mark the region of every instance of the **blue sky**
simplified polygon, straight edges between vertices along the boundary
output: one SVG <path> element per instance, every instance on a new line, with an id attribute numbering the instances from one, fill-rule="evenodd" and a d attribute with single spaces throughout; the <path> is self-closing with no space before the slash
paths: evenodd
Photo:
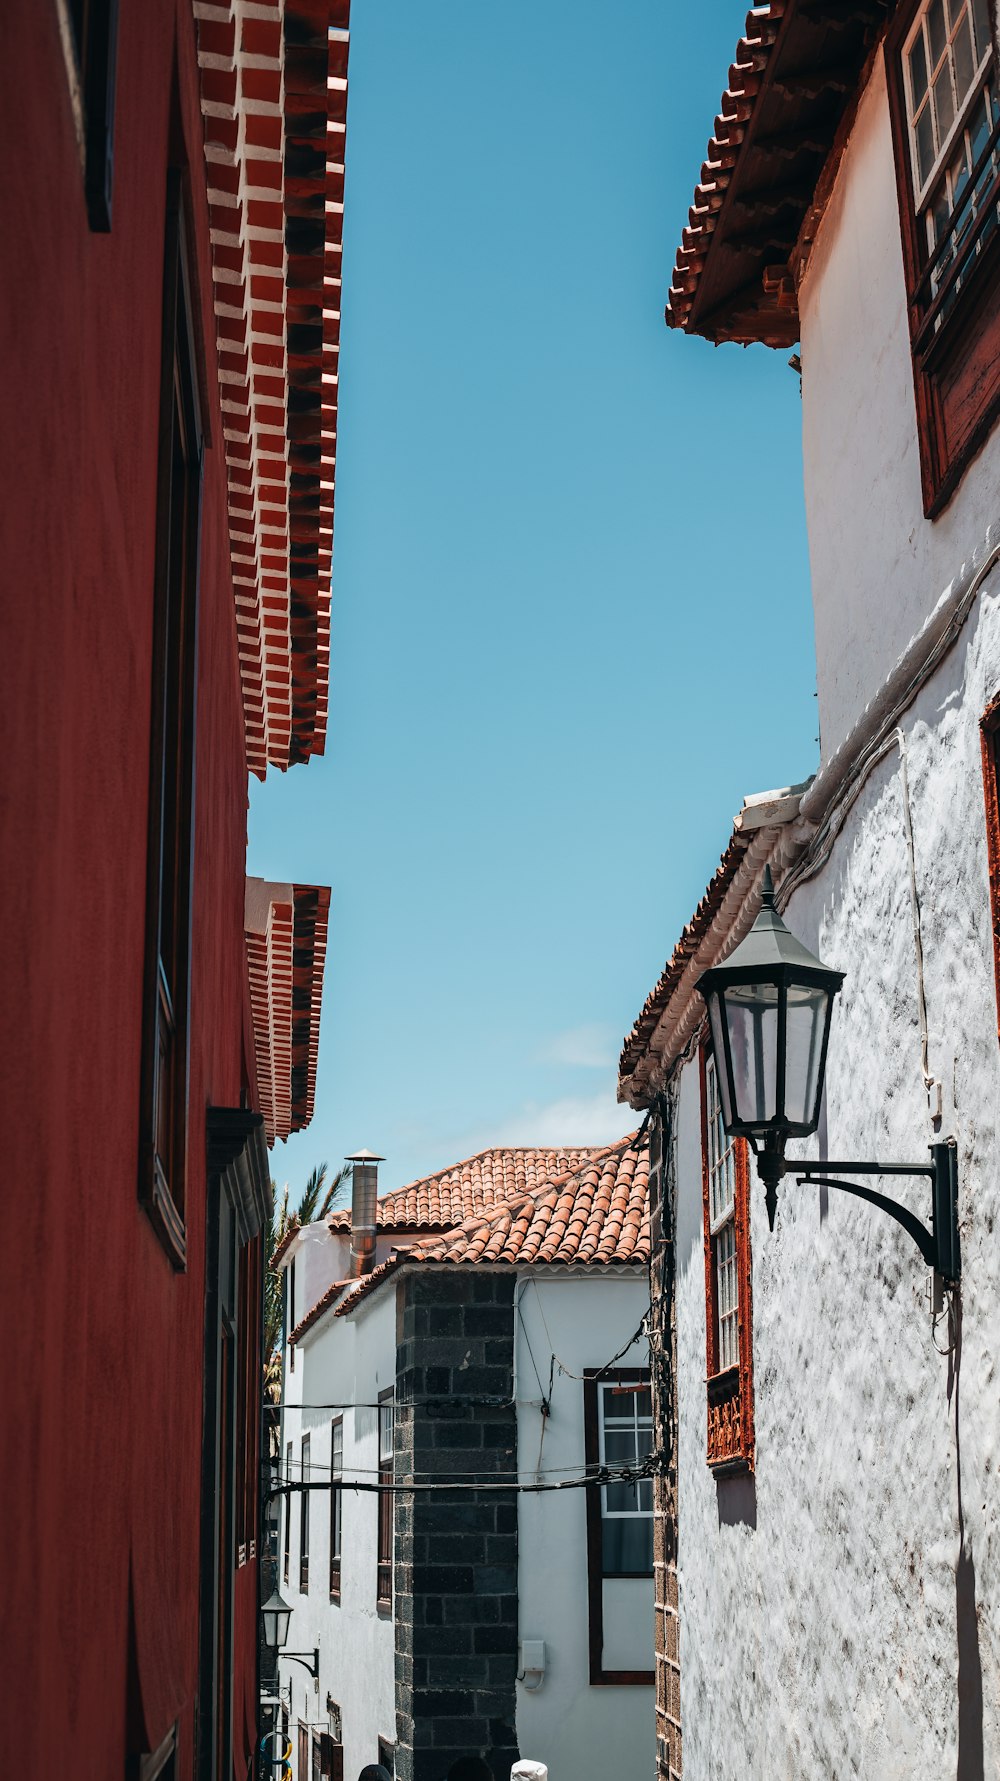
<path id="1" fill-rule="evenodd" d="M 636 1121 L 614 1102 L 617 1050 L 715 867 L 744 794 L 803 779 L 816 765 L 813 639 L 802 499 L 798 384 L 782 353 L 714 347 L 668 332 L 662 320 L 672 261 L 745 13 L 745 0 L 682 9 L 665 0 L 539 0 L 501 8 L 471 0 L 355 0 L 352 17 L 329 735 L 326 756 L 252 788 L 249 871 L 333 888 L 315 1121 L 273 1157 L 273 1173 L 297 1194 L 312 1164 L 366 1146 L 386 1154 L 381 1185 L 394 1186 L 495 1142 L 608 1142 Z"/>

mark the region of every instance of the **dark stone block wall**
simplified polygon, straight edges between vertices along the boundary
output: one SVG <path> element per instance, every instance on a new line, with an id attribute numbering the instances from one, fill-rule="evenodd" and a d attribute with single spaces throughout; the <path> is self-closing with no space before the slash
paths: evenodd
<path id="1" fill-rule="evenodd" d="M 444 1781 L 455 1759 L 478 1754 L 490 1764 L 496 1781 L 506 1781 L 516 1760 L 515 1697 L 518 1629 L 516 1492 L 483 1490 L 398 1493 L 395 1500 L 396 1772 L 399 1781 Z M 517 1478 L 517 1433 L 513 1391 L 514 1276 L 454 1268 L 404 1277 L 397 1289 L 396 1476 L 421 1481 Z"/>

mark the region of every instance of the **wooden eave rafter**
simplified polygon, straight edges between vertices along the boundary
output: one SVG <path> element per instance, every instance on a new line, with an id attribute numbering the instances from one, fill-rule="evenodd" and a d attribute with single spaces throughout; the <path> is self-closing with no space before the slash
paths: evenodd
<path id="1" fill-rule="evenodd" d="M 250 877 L 247 882 L 245 927 L 258 1092 L 268 1143 L 306 1127 L 314 1112 L 321 1000 L 326 952 L 330 891 L 324 887 L 274 884 Z"/>
<path id="2" fill-rule="evenodd" d="M 219 370 L 229 493 L 229 528 L 248 765 L 260 778 L 270 764 L 283 769 L 323 751 L 328 710 L 330 611 L 348 45 L 349 0 L 194 0 L 201 82 Z"/>
<path id="3" fill-rule="evenodd" d="M 770 0 L 749 12 L 707 153 L 677 258 L 666 311 L 667 325 L 719 341 L 760 342 L 781 348 L 795 345 L 799 329 L 795 268 L 797 244 L 843 120 L 860 87 L 865 66 L 894 0 Z"/>

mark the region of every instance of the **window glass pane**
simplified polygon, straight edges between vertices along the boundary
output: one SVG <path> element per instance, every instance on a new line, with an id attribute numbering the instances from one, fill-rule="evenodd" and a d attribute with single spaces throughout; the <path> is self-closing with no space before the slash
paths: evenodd
<path id="1" fill-rule="evenodd" d="M 915 131 L 919 183 L 922 188 L 930 173 L 935 157 L 934 128 L 929 100 L 916 122 Z"/>
<path id="2" fill-rule="evenodd" d="M 604 1450 L 605 1454 L 605 1463 L 612 1466 L 628 1465 L 634 1462 L 636 1455 L 636 1435 L 634 1430 L 608 1428 L 605 1432 Z"/>
<path id="3" fill-rule="evenodd" d="M 735 1155 L 733 1141 L 728 1139 L 725 1132 L 719 1095 L 719 1083 L 717 1069 L 714 1059 L 708 1058 L 706 1062 L 707 1117 L 710 1218 L 713 1225 L 727 1214 L 733 1205 L 735 1189 Z"/>
<path id="4" fill-rule="evenodd" d="M 991 36 L 988 4 L 988 0 L 972 0 L 972 8 L 975 30 L 977 59 L 981 61 L 991 44 Z"/>
<path id="5" fill-rule="evenodd" d="M 602 1525 L 603 1567 L 605 1574 L 647 1575 L 651 1573 L 653 1561 L 653 1527 L 651 1514 L 605 1519 Z"/>
<path id="6" fill-rule="evenodd" d="M 939 143 L 943 143 L 954 121 L 955 113 L 955 104 L 950 66 L 946 58 L 934 83 L 934 99 Z"/>
<path id="7" fill-rule="evenodd" d="M 605 1486 L 605 1512 L 607 1516 L 626 1515 L 638 1514 L 638 1497 L 635 1482 L 619 1481 Z M 613 1463 L 609 1458 L 609 1463 Z"/>
<path id="8" fill-rule="evenodd" d="M 652 1414 L 651 1395 L 648 1389 L 624 1390 L 619 1387 L 605 1386 L 603 1392 L 603 1411 L 605 1423 L 627 1422 L 630 1427 L 634 1424 L 636 1417 L 650 1419 Z"/>
<path id="9" fill-rule="evenodd" d="M 973 163 L 977 162 L 983 153 L 993 126 L 991 99 L 991 91 L 989 86 L 975 108 L 969 127 Z"/>
<path id="10" fill-rule="evenodd" d="M 943 0 L 932 0 L 927 16 L 927 23 L 929 36 L 931 67 L 935 68 L 945 49 L 946 43 L 946 31 L 943 8 Z"/>
<path id="11" fill-rule="evenodd" d="M 953 40 L 953 49 L 956 86 L 960 104 L 965 100 L 972 88 L 975 72 L 975 62 L 969 18 L 967 11 L 963 16 L 958 30 Z"/>
<path id="12" fill-rule="evenodd" d="M 718 1364 L 720 1372 L 736 1364 L 738 1357 L 738 1280 L 736 1268 L 735 1225 L 731 1220 L 719 1234 L 714 1243 L 715 1253 L 718 1324 L 717 1336 L 718 1348 Z"/>
<path id="13" fill-rule="evenodd" d="M 923 31 L 922 27 L 917 33 L 909 53 L 909 62 L 912 111 L 916 112 L 927 90 L 927 70 Z"/>
<path id="14" fill-rule="evenodd" d="M 379 1410 L 379 1457 L 380 1463 L 391 1462 L 393 1455 L 393 1407 L 391 1402 L 380 1403 Z"/>

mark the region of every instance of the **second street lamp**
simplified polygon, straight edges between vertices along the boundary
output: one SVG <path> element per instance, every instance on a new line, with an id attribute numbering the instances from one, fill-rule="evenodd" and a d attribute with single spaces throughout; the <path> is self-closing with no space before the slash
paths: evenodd
<path id="1" fill-rule="evenodd" d="M 291 1607 L 281 1596 L 276 1586 L 271 1595 L 261 1609 L 264 1644 L 272 1650 L 281 1650 L 286 1644 L 290 1626 Z"/>
<path id="2" fill-rule="evenodd" d="M 702 974 L 697 986 L 707 1003 L 725 1130 L 730 1137 L 746 1137 L 755 1152 L 771 1230 L 775 1221 L 778 1182 L 790 1171 L 800 1184 L 809 1181 L 853 1194 L 885 1210 L 910 1234 L 927 1262 L 948 1281 L 958 1280 L 960 1267 L 957 1213 L 957 1162 L 954 1144 L 933 1143 L 928 1164 L 786 1161 L 784 1153 L 788 1138 L 809 1136 L 818 1129 L 834 999 L 844 983 L 844 974 L 825 965 L 788 930 L 777 910 L 770 870 L 765 868 L 761 908 L 749 934 L 724 962 Z M 932 1187 L 932 1222 L 929 1230 L 905 1207 L 858 1183 L 836 1178 L 851 1174 L 929 1177 Z"/>

